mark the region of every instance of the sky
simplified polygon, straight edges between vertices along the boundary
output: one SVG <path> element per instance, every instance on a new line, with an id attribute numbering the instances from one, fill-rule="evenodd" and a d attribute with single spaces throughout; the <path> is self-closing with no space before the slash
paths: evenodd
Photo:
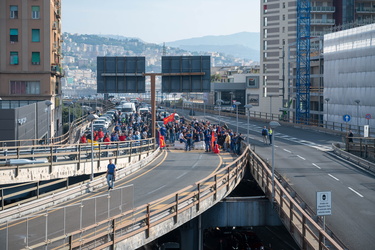
<path id="1" fill-rule="evenodd" d="M 139 38 L 146 42 L 159 44 L 165 42 L 170 42 L 178 40 L 211 35 L 228 35 L 240 32 L 259 32 L 260 26 L 260 5 L 259 0 L 105 0 L 64 0 L 62 3 L 62 31 L 72 33 L 87 34 L 118 35 Z"/>

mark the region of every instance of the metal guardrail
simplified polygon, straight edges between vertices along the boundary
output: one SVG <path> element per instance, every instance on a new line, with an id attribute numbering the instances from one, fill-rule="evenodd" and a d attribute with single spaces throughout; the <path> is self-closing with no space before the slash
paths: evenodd
<path id="1" fill-rule="evenodd" d="M 375 173 L 375 163 L 370 162 L 365 159 L 362 158 L 352 154 L 344 150 L 339 143 L 333 143 L 332 146 L 334 153 L 356 164 L 373 173 Z"/>
<path id="2" fill-rule="evenodd" d="M 295 194 L 289 192 L 279 180 L 275 177 L 275 193 L 274 208 L 277 212 L 281 220 L 296 242 L 302 249 L 336 249 L 340 250 L 346 248 L 344 246 L 332 237 L 331 233 L 327 233 L 314 219 L 312 215 L 305 211 L 295 199 Z M 272 200 L 272 173 L 270 167 L 253 151 L 251 151 L 249 161 L 252 175 L 265 194 Z"/>
<path id="3" fill-rule="evenodd" d="M 7 155 L 0 155 L 0 162 L 10 162 L 10 160 L 16 160 L 42 158 L 48 159 L 48 161 L 34 164 L 1 166 L 0 171 L 9 170 L 13 170 L 16 178 L 21 169 L 28 169 L 48 166 L 51 174 L 53 169 L 70 164 L 76 164 L 76 170 L 78 171 L 81 164 L 91 161 L 91 144 L 69 144 L 64 147 L 57 145 L 46 145 L 41 148 L 36 146 L 8 147 Z M 57 190 L 48 190 L 54 185 L 61 184 L 60 189 L 69 188 L 69 183 L 67 177 L 50 183 L 40 184 L 42 181 L 33 182 L 29 182 L 23 185 L 29 188 L 24 188 L 20 185 L 13 187 L 5 187 L 0 190 L 0 209 L 2 210 L 19 205 L 49 194 Z M 105 161 L 116 156 L 116 161 L 123 158 L 133 158 L 148 153 L 153 152 L 156 148 L 155 142 L 154 138 L 140 140 L 120 142 L 102 143 L 95 143 L 93 157 L 93 161 L 98 162 Z M 7 204 L 7 200 L 17 199 L 18 201 Z M 12 189 L 18 191 L 7 192 L 7 189 Z M 31 192 L 34 196 L 30 197 Z M 43 190 L 43 196 L 41 194 Z"/>

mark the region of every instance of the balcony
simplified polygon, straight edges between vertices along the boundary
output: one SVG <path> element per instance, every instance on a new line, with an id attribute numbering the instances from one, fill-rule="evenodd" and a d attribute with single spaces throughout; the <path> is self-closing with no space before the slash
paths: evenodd
<path id="1" fill-rule="evenodd" d="M 357 9 L 356 7 L 356 11 L 357 13 L 366 14 L 371 14 L 375 13 L 375 8 L 369 7 L 358 7 Z"/>
<path id="2" fill-rule="evenodd" d="M 311 19 L 311 25 L 335 25 L 335 19 Z"/>
<path id="3" fill-rule="evenodd" d="M 64 76 L 64 72 L 62 68 L 58 65 L 52 64 L 51 67 L 51 75 L 59 76 L 62 77 Z"/>
<path id="4" fill-rule="evenodd" d="M 335 7 L 333 6 L 315 6 L 311 7 L 311 12 L 314 13 L 334 13 L 335 11 Z"/>

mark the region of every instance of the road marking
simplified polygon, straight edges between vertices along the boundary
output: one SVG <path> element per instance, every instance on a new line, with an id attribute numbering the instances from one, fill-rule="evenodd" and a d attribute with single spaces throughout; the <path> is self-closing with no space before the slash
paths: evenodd
<path id="1" fill-rule="evenodd" d="M 322 168 L 317 165 L 318 164 L 312 163 L 312 164 L 312 165 L 319 169 L 320 169 Z"/>
<path id="2" fill-rule="evenodd" d="M 152 191 L 147 193 L 147 194 L 151 194 L 165 187 L 167 185 L 164 185 Z"/>
<path id="3" fill-rule="evenodd" d="M 289 153 L 291 153 L 291 151 L 286 149 L 282 149 L 285 151 Z"/>
<path id="4" fill-rule="evenodd" d="M 197 166 L 198 162 L 196 162 L 192 167 L 193 169 Z"/>
<path id="5" fill-rule="evenodd" d="M 362 195 L 361 194 L 350 187 L 348 187 L 350 190 L 362 198 L 365 196 Z"/>
<path id="6" fill-rule="evenodd" d="M 330 174 L 328 174 L 329 176 L 337 181 L 339 181 L 339 179 L 334 176 Z"/>
<path id="7" fill-rule="evenodd" d="M 306 159 L 299 155 L 296 156 L 303 160 L 307 160 Z"/>
<path id="8" fill-rule="evenodd" d="M 185 175 L 186 174 L 188 173 L 186 172 L 182 174 L 175 179 L 178 179 Z"/>

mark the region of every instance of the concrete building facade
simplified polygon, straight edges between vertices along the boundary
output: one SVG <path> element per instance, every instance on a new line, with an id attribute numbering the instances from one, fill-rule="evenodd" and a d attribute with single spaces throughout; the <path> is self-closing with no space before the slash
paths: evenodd
<path id="1" fill-rule="evenodd" d="M 47 129 L 51 130 L 50 135 L 54 136 L 60 134 L 62 130 L 61 108 L 61 80 L 63 73 L 61 66 L 62 53 L 61 48 L 61 0 L 37 0 L 29 1 L 19 0 L 4 0 L 0 2 L 0 34 L 2 38 L 0 42 L 0 95 L 1 99 L 0 108 L 5 109 L 17 108 L 30 104 L 48 100 L 52 102 L 50 116 L 51 126 Z"/>

